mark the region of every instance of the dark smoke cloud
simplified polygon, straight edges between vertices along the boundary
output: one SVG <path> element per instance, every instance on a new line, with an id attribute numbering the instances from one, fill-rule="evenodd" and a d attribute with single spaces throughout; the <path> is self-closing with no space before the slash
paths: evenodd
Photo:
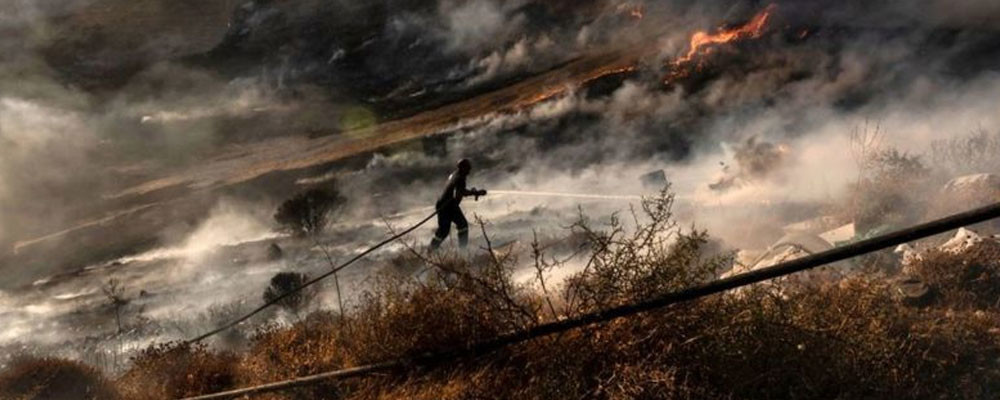
<path id="1" fill-rule="evenodd" d="M 510 116 L 491 115 L 457 130 L 449 159 L 459 154 L 481 156 L 498 165 L 527 159 L 503 169 L 526 176 L 533 170 L 574 175 L 603 164 L 671 165 L 727 156 L 722 142 L 739 143 L 754 135 L 775 143 L 822 136 L 869 117 L 905 121 L 906 109 L 943 110 L 942 98 L 966 105 L 992 98 L 971 88 L 990 87 L 997 58 L 996 6 L 986 1 L 941 2 L 780 1 L 769 34 L 757 40 L 726 46 L 710 55 L 705 68 L 693 79 L 667 88 L 661 84 L 666 62 L 685 52 L 691 32 L 743 23 L 770 3 L 751 1 L 607 1 L 561 2 L 471 0 L 467 1 L 182 1 L 178 2 L 99 0 L 31 2 L 5 2 L 0 24 L 2 36 L 0 134 L 4 143 L 0 200 L 4 228 L 0 242 L 36 237 L 106 212 L 105 193 L 210 159 L 218 148 L 288 134 L 336 134 L 344 128 L 344 115 L 354 113 L 363 121 L 383 120 L 464 99 L 572 60 L 623 48 L 654 46 L 660 54 L 645 61 L 640 70 L 603 90 L 580 89 L 537 109 Z M 953 129 L 961 131 L 972 121 L 992 122 L 986 112 L 974 107 Z M 451 161 L 441 159 L 425 162 L 446 167 Z M 164 11 L 160 17 L 146 11 L 158 7 Z M 643 19 L 634 19 L 630 10 L 641 10 Z"/>
<path id="2" fill-rule="evenodd" d="M 440 133 L 448 152 L 436 155 L 413 143 L 301 173 L 274 174 L 227 194 L 237 198 L 220 202 L 212 198 L 192 202 L 207 209 L 193 220 L 143 233 L 175 244 L 150 254 L 182 254 L 180 267 L 129 271 L 136 282 L 166 282 L 162 289 L 191 307 L 243 297 L 257 299 L 256 285 L 287 265 L 240 265 L 245 254 L 201 260 L 217 245 L 268 235 L 271 211 L 282 195 L 296 190 L 294 180 L 336 184 L 353 201 L 343 218 L 360 220 L 429 206 L 457 157 L 475 157 L 478 169 L 473 181 L 488 188 L 624 194 L 641 193 L 640 174 L 663 168 L 682 198 L 697 205 L 734 204 L 746 213 L 762 200 L 815 202 L 832 199 L 857 175 L 848 144 L 848 131 L 868 120 L 882 123 L 894 143 L 919 153 L 930 141 L 964 134 L 977 127 L 997 130 L 1000 78 L 997 74 L 1000 11 L 993 1 L 778 1 L 770 31 L 758 39 L 721 46 L 706 57 L 704 67 L 688 80 L 665 87 L 666 63 L 685 53 L 692 32 L 742 24 L 770 3 L 754 1 L 350 1 L 94 0 L 66 1 L 11 0 L 0 4 L 0 224 L 0 244 L 36 237 L 134 205 L 127 200 L 108 200 L 103 195 L 211 160 L 219 151 L 274 137 L 340 134 L 347 109 L 364 122 L 389 119 L 465 99 L 574 60 L 635 47 L 656 49 L 637 71 L 569 92 L 514 114 L 488 114 Z M 750 137 L 789 148 L 788 158 L 742 187 L 719 194 L 708 190 L 722 172 L 720 164 L 746 159 L 744 145 Z M 748 216 L 691 212 L 699 225 L 742 247 L 732 222 Z M 331 240 L 346 254 L 366 240 L 382 239 L 381 225 L 370 224 Z M 27 283 L 51 273 L 3 264 L 5 278 Z M 512 214 L 500 197 L 475 211 L 503 218 Z M 155 318 L 177 311 L 176 300 L 149 300 Z M 305 250 L 302 269 L 325 270 L 322 257 Z M 513 238 L 531 229 L 513 223 L 496 234 Z M 538 200 L 539 207 L 574 209 L 572 201 Z M 118 232 L 104 242 L 128 242 L 134 232 Z M 22 305 L 0 295 L 0 305 L 12 309 Z M 52 252 L 50 264 L 57 266 L 67 255 Z M 19 323 L 16 333 L 30 335 L 32 325 Z M 47 310 L 17 320 L 32 322 Z M 152 16 L 144 7 L 164 10 Z"/>

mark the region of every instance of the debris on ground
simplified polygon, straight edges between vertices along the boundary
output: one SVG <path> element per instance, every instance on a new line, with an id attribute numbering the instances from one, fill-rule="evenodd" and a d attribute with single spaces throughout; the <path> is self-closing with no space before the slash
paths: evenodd
<path id="1" fill-rule="evenodd" d="M 930 304 L 934 297 L 934 290 L 924 282 L 917 278 L 913 277 L 905 277 L 896 281 L 894 286 L 896 293 L 904 304 L 916 307 L 922 307 Z"/>

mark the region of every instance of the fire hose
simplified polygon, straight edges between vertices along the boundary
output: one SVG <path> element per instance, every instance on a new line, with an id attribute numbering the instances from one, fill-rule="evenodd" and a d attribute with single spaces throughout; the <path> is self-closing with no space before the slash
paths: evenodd
<path id="1" fill-rule="evenodd" d="M 637 200 L 642 200 L 642 196 L 624 195 L 608 195 L 586 194 L 573 193 L 553 192 L 529 191 L 501 190 L 491 190 L 490 194 L 511 195 L 547 197 L 558 197 L 584 199 L 607 200 L 628 200 L 632 201 Z"/>
<path id="2" fill-rule="evenodd" d="M 431 353 L 338 370 L 250 387 L 188 398 L 183 400 L 205 400 L 228 399 L 245 396 L 273 392 L 317 384 L 321 382 L 365 376 L 370 374 L 441 363 L 465 357 L 479 356 L 509 346 L 546 336 L 651 311 L 682 302 L 692 301 L 697 299 L 852 258 L 861 255 L 947 232 L 962 227 L 983 222 L 1000 217 L 1000 203 L 991 205 L 853 243 L 765 268 L 713 281 L 680 291 L 665 293 L 647 301 L 623 305 L 574 317 L 542 324 L 523 330 L 499 336 L 491 340 L 436 353 Z"/>
<path id="3" fill-rule="evenodd" d="M 281 295 L 265 303 L 237 319 L 225 324 L 185 342 L 187 344 L 194 344 L 234 327 L 304 289 L 313 285 L 333 275 L 382 247 L 403 237 L 419 228 L 435 217 L 449 203 L 445 203 L 434 210 L 431 214 L 412 226 L 371 247 L 325 273 L 305 282 L 300 286 Z M 640 196 L 613 196 L 549 192 L 510 191 L 490 191 L 494 194 L 580 198 L 611 200 L 641 200 Z M 476 195 L 477 200 L 480 195 Z"/>
<path id="4" fill-rule="evenodd" d="M 199 336 L 184 342 L 186 344 L 194 344 L 227 330 L 247 320 L 274 305 L 306 288 L 315 284 L 333 275 L 371 253 L 388 244 L 397 240 L 419 228 L 435 217 L 448 203 L 444 203 L 441 207 L 437 208 L 429 215 L 414 225 L 371 247 L 327 272 L 308 281 L 293 290 L 288 291 L 256 308 L 243 316 Z"/>

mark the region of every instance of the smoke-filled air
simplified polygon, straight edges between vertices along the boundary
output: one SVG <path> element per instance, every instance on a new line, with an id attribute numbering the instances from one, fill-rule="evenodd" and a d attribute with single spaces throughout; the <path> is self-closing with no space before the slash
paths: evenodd
<path id="1" fill-rule="evenodd" d="M 711 398 L 742 399 L 996 399 L 1000 388 L 1000 222 L 1000 96 L 1000 3 L 984 0 L 773 0 L 4 0 L 0 2 L 0 399 L 654 399 Z"/>

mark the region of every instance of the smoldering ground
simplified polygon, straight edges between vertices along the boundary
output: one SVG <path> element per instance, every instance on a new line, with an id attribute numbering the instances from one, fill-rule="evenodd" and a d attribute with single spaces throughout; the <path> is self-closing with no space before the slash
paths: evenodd
<path id="1" fill-rule="evenodd" d="M 913 152 L 924 151 L 932 141 L 996 127 L 996 35 L 990 24 L 1000 13 L 990 2 L 967 1 L 962 8 L 940 2 L 876 5 L 869 2 L 779 2 L 763 36 L 712 47 L 690 79 L 663 85 L 668 62 L 686 53 L 694 30 L 712 32 L 744 23 L 768 5 L 754 2 L 589 2 L 577 4 L 476 1 L 457 2 L 256 2 L 201 6 L 181 2 L 165 10 L 184 14 L 187 7 L 210 7 L 208 27 L 189 34 L 200 40 L 185 46 L 188 33 L 176 26 L 167 37 L 138 36 L 122 43 L 73 38 L 67 27 L 86 26 L 114 39 L 149 20 L 168 27 L 181 23 L 168 17 L 148 19 L 130 11 L 119 24 L 101 20 L 100 2 L 65 2 L 51 8 L 17 1 L 0 21 L 18 40 L 0 40 L 7 51 L 1 69 L 0 134 L 5 142 L 0 170 L 1 242 L 33 239 L 146 201 L 141 197 L 110 200 L 106 195 L 187 169 L 225 178 L 243 172 L 215 156 L 278 146 L 312 136 L 333 135 L 475 96 L 595 53 L 631 46 L 654 48 L 633 72 L 600 85 L 582 85 L 513 113 L 482 113 L 478 118 L 454 122 L 441 132 L 445 154 L 428 154 L 418 145 L 403 145 L 312 168 L 248 180 L 220 204 L 217 191 L 195 203 L 184 224 L 161 222 L 132 228 L 157 239 L 146 253 L 129 246 L 114 257 L 90 261 L 69 278 L 10 292 L 4 298 L 5 339 L 41 331 L 57 333 L 50 337 L 31 334 L 43 343 L 58 344 L 112 331 L 97 287 L 112 277 L 122 280 L 136 299 L 129 318 L 146 317 L 162 328 L 136 335 L 137 343 L 183 337 L 216 322 L 185 317 L 219 305 L 255 303 L 273 273 L 291 269 L 315 273 L 330 267 L 316 244 L 273 236 L 270 212 L 295 187 L 336 184 L 349 200 L 329 234 L 319 239 L 338 259 L 385 237 L 382 217 L 430 206 L 456 157 L 472 156 L 480 167 L 471 182 L 492 189 L 572 193 L 644 194 L 638 175 L 663 167 L 687 210 L 684 218 L 736 247 L 747 245 L 748 232 L 727 229 L 767 205 L 775 217 L 762 222 L 757 241 L 768 242 L 777 226 L 803 215 L 780 204 L 813 204 L 839 198 L 858 172 L 849 150 L 849 131 L 870 121 L 885 127 L 888 140 Z M 602 217 L 628 205 L 566 198 L 499 196 L 465 207 L 491 220 L 490 233 L 501 243 L 526 240 L 532 228 L 556 237 L 582 202 L 588 214 Z M 734 167 L 733 150 L 749 138 L 789 146 L 789 158 L 769 173 L 724 194 L 709 189 L 725 163 Z M 371 266 L 405 250 L 397 247 L 341 277 L 348 296 L 363 287 Z M 20 265 L 3 265 L 4 272 L 30 283 L 59 270 L 60 260 L 48 260 L 52 271 L 24 271 Z M 263 237 L 283 244 L 292 259 L 277 263 L 263 259 Z M 318 303 L 329 308 L 338 305 L 327 285 Z M 62 329 L 76 322 L 81 310 L 91 310 L 76 333 Z M 390 220 L 402 227 L 420 217 L 419 213 Z M 429 226 L 413 239 L 418 244 L 429 235 Z M 128 241 L 130 231 L 104 241 Z M 141 11 L 143 2 L 117 8 Z M 281 178 L 282 190 L 267 188 Z"/>

